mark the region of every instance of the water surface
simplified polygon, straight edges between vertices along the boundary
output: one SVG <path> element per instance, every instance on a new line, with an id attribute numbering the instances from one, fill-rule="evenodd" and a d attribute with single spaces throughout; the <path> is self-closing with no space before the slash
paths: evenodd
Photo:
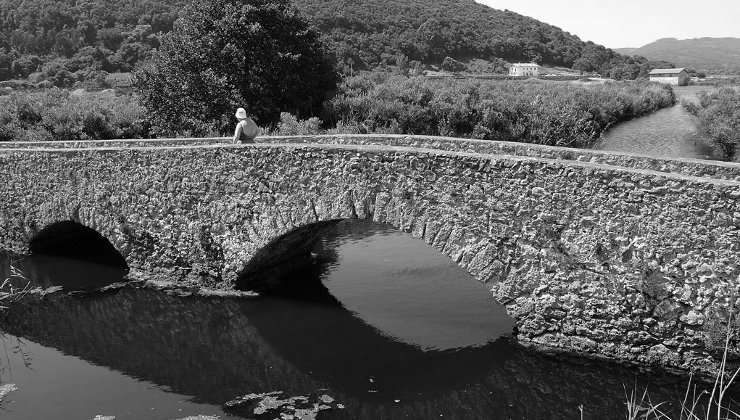
<path id="1" fill-rule="evenodd" d="M 608 130 L 600 141 L 593 148 L 599 150 L 634 153 L 649 156 L 664 158 L 687 158 L 706 159 L 711 156 L 711 150 L 697 132 L 697 119 L 682 108 L 681 100 L 698 101 L 698 94 L 713 89 L 707 86 L 673 86 L 678 102 L 672 107 L 659 110 L 651 114 L 619 124 Z"/>
<path id="2" fill-rule="evenodd" d="M 1 416 L 8 419 L 91 418 L 98 414 L 113 415 L 118 419 L 177 419 L 200 414 L 231 418 L 221 408 L 224 403 L 243 394 L 283 391 L 286 396 L 304 395 L 322 389 L 347 407 L 327 418 L 365 419 L 430 418 L 477 419 L 579 419 L 582 405 L 585 418 L 622 419 L 625 413 L 625 390 L 648 388 L 653 401 L 666 401 L 665 410 L 676 409 L 686 387 L 687 378 L 610 363 L 544 355 L 517 348 L 508 341 L 513 323 L 490 297 L 489 286 L 479 283 L 446 257 L 423 242 L 384 226 L 342 222 L 322 240 L 325 250 L 312 267 L 306 267 L 298 280 L 313 281 L 317 275 L 334 299 L 303 300 L 291 297 L 229 298 L 184 297 L 132 286 L 113 291 L 78 296 L 60 293 L 12 304 L 0 317 L 1 344 L 0 383 L 14 383 L 18 387 L 0 403 Z M 2 253 L 0 277 L 9 276 L 9 264 L 35 280 L 54 283 L 55 271 L 44 268 L 44 261 Z M 85 269 L 74 275 L 97 277 L 95 270 Z"/>

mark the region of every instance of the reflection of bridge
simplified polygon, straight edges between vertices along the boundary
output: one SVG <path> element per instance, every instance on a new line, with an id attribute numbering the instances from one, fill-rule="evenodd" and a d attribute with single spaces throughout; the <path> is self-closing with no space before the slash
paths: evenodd
<path id="1" fill-rule="evenodd" d="M 716 327 L 714 308 L 726 306 L 730 292 L 736 289 L 740 243 L 740 165 L 693 161 L 676 161 L 528 145 L 417 137 L 339 136 L 335 137 L 278 139 L 252 146 L 217 145 L 218 139 L 72 143 L 58 149 L 58 145 L 4 144 L 0 148 L 0 193 L 0 246 L 21 252 L 37 230 L 55 221 L 74 219 L 98 231 L 110 240 L 136 271 L 210 283 L 232 284 L 238 273 L 262 248 L 289 232 L 318 222 L 347 218 L 372 218 L 413 234 L 448 255 L 480 280 L 491 283 L 494 295 L 517 321 L 519 341 L 639 361 L 652 361 L 683 367 L 711 357 L 703 350 L 706 331 Z"/>
<path id="2" fill-rule="evenodd" d="M 341 307 L 284 301 L 221 299 L 185 299 L 149 290 L 126 288 L 113 295 L 73 298 L 55 294 L 40 302 L 15 306 L 0 315 L 0 329 L 138 379 L 152 382 L 197 401 L 217 405 L 247 393 L 280 390 L 289 395 L 305 395 L 319 388 L 331 387 L 329 394 L 347 407 L 346 412 L 330 418 L 367 419 L 428 418 L 461 418 L 478 419 L 503 418 L 522 419 L 571 419 L 585 401 L 586 418 L 612 418 L 623 412 L 613 408 L 623 405 L 625 379 L 640 390 L 648 384 L 633 381 L 634 370 L 611 364 L 594 364 L 563 361 L 524 351 L 514 351 L 503 343 L 452 352 L 426 352 L 383 336 Z M 683 393 L 684 384 L 669 376 L 650 384 L 651 398 L 675 402 Z"/>

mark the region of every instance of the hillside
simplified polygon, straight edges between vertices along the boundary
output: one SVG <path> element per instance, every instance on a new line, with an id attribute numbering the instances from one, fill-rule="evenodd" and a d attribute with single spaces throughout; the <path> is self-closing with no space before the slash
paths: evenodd
<path id="1" fill-rule="evenodd" d="M 634 50 L 630 54 L 643 56 L 652 60 L 662 60 L 674 62 L 677 66 L 717 72 L 740 72 L 740 38 L 701 38 L 681 40 L 673 38 L 664 38 Z M 623 53 L 625 49 L 618 49 L 617 51 Z"/>
<path id="2" fill-rule="evenodd" d="M 491 65 L 477 70 L 505 72 L 505 62 L 532 61 L 553 66 L 561 66 L 618 78 L 632 78 L 644 74 L 652 65 L 645 60 L 632 60 L 600 45 L 585 43 L 577 37 L 554 26 L 508 11 L 497 10 L 469 0 L 293 0 L 295 7 L 320 30 L 326 43 L 336 56 L 339 70 L 347 75 L 357 70 L 370 70 L 389 65 L 407 67 L 438 66 L 448 56 L 461 61 L 485 59 Z M 187 0 L 119 0 L 111 2 L 100 0 L 0 0 L 0 81 L 17 78 L 49 82 L 57 86 L 71 86 L 76 83 L 100 80 L 102 72 L 129 72 L 147 62 L 159 46 L 160 37 L 172 28 Z"/>
<path id="3" fill-rule="evenodd" d="M 515 61 L 532 61 L 570 67 L 580 57 L 586 44 L 577 37 L 554 26 L 508 11 L 497 10 L 470 0 L 365 0 L 361 1 L 345 0 L 294 0 L 294 4 L 319 27 L 320 31 L 339 45 L 341 59 L 351 59 L 365 67 L 373 67 L 388 59 L 388 55 L 404 55 L 412 60 L 441 62 L 446 56 L 461 59 L 474 57 L 488 59 L 495 57 Z"/>

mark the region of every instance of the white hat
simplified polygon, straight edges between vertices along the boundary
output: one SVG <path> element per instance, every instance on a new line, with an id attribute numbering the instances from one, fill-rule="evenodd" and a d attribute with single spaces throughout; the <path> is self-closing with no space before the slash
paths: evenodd
<path id="1" fill-rule="evenodd" d="M 247 114 L 245 109 L 243 108 L 238 108 L 236 112 L 235 117 L 239 119 L 245 119 L 247 118 Z"/>

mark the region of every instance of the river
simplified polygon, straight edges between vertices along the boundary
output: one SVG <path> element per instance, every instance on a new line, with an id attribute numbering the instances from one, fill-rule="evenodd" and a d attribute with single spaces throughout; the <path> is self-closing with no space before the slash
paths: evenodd
<path id="1" fill-rule="evenodd" d="M 689 378 L 612 363 L 536 353 L 512 345 L 513 321 L 492 298 L 488 290 L 448 258 L 423 242 L 390 227 L 367 222 L 345 221 L 326 234 L 314 263 L 279 275 L 296 276 L 309 283 L 319 279 L 328 296 L 309 300 L 278 296 L 241 298 L 193 296 L 188 293 L 157 291 L 135 284 L 103 292 L 78 295 L 57 292 L 40 299 L 28 297 L 0 312 L 0 385 L 16 387 L 0 400 L 0 415 L 4 419 L 92 419 L 99 415 L 117 419 L 183 419 L 192 416 L 215 416 L 221 419 L 243 418 L 224 408 L 224 403 L 244 394 L 280 391 L 288 396 L 304 396 L 320 391 L 344 406 L 317 418 L 362 419 L 575 419 L 624 419 L 626 412 L 626 393 L 648 391 L 653 402 L 665 402 L 661 410 L 676 414 Z M 45 288 L 59 283 L 60 279 L 116 279 L 115 273 L 75 262 L 16 255 L 0 252 L 0 278 L 9 277 L 20 283 L 24 277 Z"/>
<path id="2" fill-rule="evenodd" d="M 708 86 L 673 86 L 678 102 L 672 107 L 657 111 L 649 115 L 618 124 L 606 132 L 600 141 L 595 144 L 594 149 L 607 151 L 626 152 L 662 158 L 685 158 L 706 159 L 711 156 L 711 149 L 703 142 L 702 138 L 697 132 L 697 118 L 685 111 L 681 105 L 681 100 L 698 101 L 699 93 L 708 91 L 714 88 Z"/>

